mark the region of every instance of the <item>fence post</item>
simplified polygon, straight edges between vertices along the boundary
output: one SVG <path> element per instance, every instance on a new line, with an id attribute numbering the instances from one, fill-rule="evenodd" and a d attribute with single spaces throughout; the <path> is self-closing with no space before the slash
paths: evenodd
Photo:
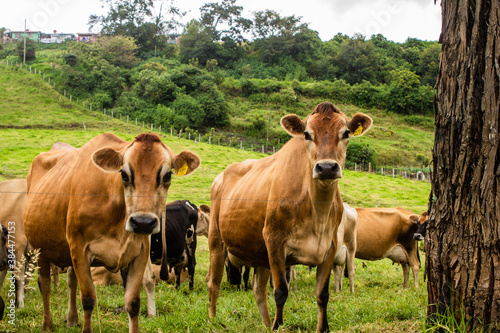
<path id="1" fill-rule="evenodd" d="M 240 139 L 240 149 L 243 149 L 242 145 L 242 141 Z"/>
<path id="2" fill-rule="evenodd" d="M 209 137 L 209 144 L 211 144 L 211 137 Z"/>
<path id="3" fill-rule="evenodd" d="M 135 120 L 135 124 L 137 127 L 137 117 Z"/>
<path id="4" fill-rule="evenodd" d="M 264 153 L 264 145 L 262 145 L 262 153 Z"/>
<path id="5" fill-rule="evenodd" d="M 161 134 L 161 124 L 159 127 L 159 131 Z"/>
<path id="6" fill-rule="evenodd" d="M 172 136 L 173 132 L 172 134 L 173 130 L 171 126 L 170 131 L 170 136 Z"/>
<path id="7" fill-rule="evenodd" d="M 151 132 L 153 132 L 153 124 L 151 124 Z"/>
<path id="8" fill-rule="evenodd" d="M 392 176 L 394 179 L 395 176 L 395 172 L 394 174 L 395 171 L 393 167 L 392 172 Z"/>
<path id="9" fill-rule="evenodd" d="M 92 111 L 92 102 L 90 105 L 90 111 Z"/>
<path id="10" fill-rule="evenodd" d="M 114 113 L 113 109 L 111 113 L 111 117 L 113 120 L 113 111 Z"/>
<path id="11" fill-rule="evenodd" d="M 372 171 L 371 162 L 369 162 L 368 167 L 368 172 L 371 172 Z"/>
<path id="12" fill-rule="evenodd" d="M 72 95 L 70 95 L 70 103 L 72 100 Z"/>
<path id="13" fill-rule="evenodd" d="M 129 122 L 129 115 L 127 115 L 127 125 Z"/>
<path id="14" fill-rule="evenodd" d="M 220 145 L 220 138 L 218 138 L 218 145 Z"/>
<path id="15" fill-rule="evenodd" d="M 273 146 L 273 154 L 275 154 L 275 146 Z"/>

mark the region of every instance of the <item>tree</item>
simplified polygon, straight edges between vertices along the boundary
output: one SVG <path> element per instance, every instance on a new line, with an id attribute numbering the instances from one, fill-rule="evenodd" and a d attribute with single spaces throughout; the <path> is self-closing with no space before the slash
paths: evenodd
<path id="1" fill-rule="evenodd" d="M 135 56 L 137 50 L 137 46 L 134 39 L 130 37 L 121 36 L 105 36 L 98 38 L 94 44 L 99 56 L 107 61 L 112 64 L 118 66 L 128 67 L 132 67 L 138 60 Z"/>
<path id="2" fill-rule="evenodd" d="M 340 46 L 338 53 L 333 58 L 333 64 L 337 69 L 337 74 L 338 78 L 342 79 L 351 84 L 360 83 L 364 80 L 374 83 L 377 81 L 377 76 L 380 72 L 380 59 L 373 44 L 365 41 L 363 36 L 357 35 L 350 39 L 344 40 Z"/>
<path id="3" fill-rule="evenodd" d="M 235 5 L 236 0 L 224 0 L 219 3 L 206 3 L 200 8 L 201 16 L 200 22 L 203 27 L 205 27 L 207 33 L 211 35 L 214 41 L 222 40 L 224 37 L 228 37 L 237 42 L 242 42 L 246 40 L 243 35 L 243 33 L 248 32 L 252 25 L 252 21 L 244 18 L 241 15 L 243 8 L 244 7 Z M 223 25 L 223 30 L 219 27 Z"/>
<path id="4" fill-rule="evenodd" d="M 24 52 L 26 52 L 26 60 L 32 60 L 36 58 L 36 47 L 35 43 L 32 39 L 24 37 L 24 38 L 19 39 L 16 46 L 16 52 L 19 56 L 22 61 L 24 57 Z M 25 50 L 24 46 L 24 42 L 26 39 L 26 51 L 23 50 Z"/>
<path id="5" fill-rule="evenodd" d="M 435 139 L 433 153 L 433 170 L 428 235 L 425 245 L 427 261 L 425 271 L 428 277 L 428 321 L 432 324 L 444 315 L 466 324 L 465 332 L 498 332 L 500 328 L 500 192 L 500 127 L 500 101 L 498 60 L 500 56 L 499 0 L 483 1 L 471 0 L 461 1 L 441 0 L 443 23 L 441 36 L 442 54 L 437 83 L 437 101 Z"/>

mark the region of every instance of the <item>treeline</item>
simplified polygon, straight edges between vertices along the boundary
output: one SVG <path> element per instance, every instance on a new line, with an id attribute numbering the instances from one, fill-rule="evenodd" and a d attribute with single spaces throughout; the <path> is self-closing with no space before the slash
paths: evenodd
<path id="1" fill-rule="evenodd" d="M 407 115 L 424 114 L 432 111 L 432 89 L 438 70 L 440 47 L 438 43 L 409 38 L 403 44 L 390 41 L 381 35 L 374 35 L 368 39 L 361 35 L 349 36 L 338 34 L 328 41 L 321 41 L 316 31 L 312 30 L 296 16 L 283 17 L 279 13 L 269 10 L 254 12 L 252 18 L 242 17 L 243 7 L 237 5 L 235 0 L 226 0 L 216 3 L 207 3 L 200 8 L 200 17 L 189 22 L 183 29 L 178 45 L 169 44 L 173 31 L 179 28 L 179 18 L 185 14 L 171 4 L 153 15 L 153 2 L 148 0 L 106 1 L 109 11 L 106 15 L 90 17 L 89 24 L 102 27 L 102 36 L 93 44 L 69 42 L 62 46 L 64 54 L 51 58 L 45 66 L 54 80 L 75 97 L 88 100 L 98 108 L 113 108 L 123 114 L 166 128 L 172 126 L 178 129 L 189 128 L 204 132 L 212 128 L 230 127 L 230 117 L 239 111 L 228 102 L 230 98 L 241 97 L 260 104 L 294 105 L 299 98 L 321 98 L 368 108 L 380 108 Z M 16 50 L 0 50 L 0 57 L 24 53 L 19 46 Z"/>

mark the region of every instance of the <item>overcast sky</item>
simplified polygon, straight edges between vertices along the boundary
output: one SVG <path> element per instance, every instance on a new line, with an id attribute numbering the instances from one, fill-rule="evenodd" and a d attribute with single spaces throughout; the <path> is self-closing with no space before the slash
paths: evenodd
<path id="1" fill-rule="evenodd" d="M 277 11 L 283 16 L 295 15 L 303 17 L 301 22 L 309 24 L 309 28 L 318 31 L 321 39 L 326 42 L 339 32 L 351 36 L 356 33 L 360 33 L 368 38 L 373 34 L 381 33 L 388 39 L 398 42 L 403 42 L 409 37 L 425 40 L 438 40 L 441 29 L 441 16 L 440 1 L 435 5 L 433 0 L 301 0 L 237 0 L 236 4 L 244 8 L 243 17 L 253 18 L 252 12 L 269 9 Z M 23 30 L 25 18 L 27 22 L 27 28 L 32 31 L 53 32 L 51 31 L 78 33 L 89 31 L 87 23 L 90 15 L 103 13 L 100 0 L 23 0 L 19 2 L 3 0 L 0 9 L 0 26 L 13 30 Z M 176 0 L 176 6 L 188 13 L 184 21 L 200 17 L 199 8 L 204 4 L 218 0 Z"/>

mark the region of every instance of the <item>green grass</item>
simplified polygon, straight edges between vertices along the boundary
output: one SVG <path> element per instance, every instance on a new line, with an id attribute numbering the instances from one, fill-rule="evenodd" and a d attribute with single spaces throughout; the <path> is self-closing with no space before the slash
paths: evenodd
<path id="1" fill-rule="evenodd" d="M 416 290 L 410 277 L 410 288 L 402 289 L 403 275 L 400 265 L 392 265 L 390 259 L 367 263 L 365 269 L 360 260 L 356 259 L 355 294 L 350 294 L 348 280 L 344 277 L 342 290 L 337 294 L 333 294 L 333 275 L 331 281 L 328 314 L 331 332 L 420 332 L 424 324 L 426 304 L 426 292 L 422 271 L 419 277 L 420 287 Z M 217 315 L 213 323 L 208 320 L 208 297 L 205 279 L 208 268 L 208 243 L 206 237 L 200 237 L 198 244 L 194 291 L 189 291 L 187 282 L 183 283 L 178 291 L 173 286 L 162 282 L 157 285 L 155 294 L 156 298 L 157 316 L 153 318 L 146 318 L 145 292 L 141 292 L 141 304 L 140 327 L 142 332 L 270 332 L 261 322 L 252 291 L 240 291 L 223 280 L 217 308 Z M 315 268 L 310 273 L 306 266 L 297 266 L 297 280 L 292 281 L 289 296 L 285 305 L 284 324 L 279 332 L 310 332 L 315 330 L 317 318 L 317 306 L 314 294 L 315 278 Z M 107 287 L 97 286 L 97 306 L 93 314 L 93 328 L 95 332 L 123 332 L 127 330 L 128 320 L 126 313 L 115 313 L 115 309 L 123 305 L 124 290 L 121 286 L 114 285 Z M 36 332 L 40 330 L 42 318 L 42 302 L 36 283 L 32 282 L 26 296 L 26 307 L 16 312 L 16 332 Z M 66 276 L 62 274 L 60 286 L 51 290 L 51 308 L 57 332 L 81 332 L 81 327 L 67 328 L 64 322 L 67 309 L 67 293 Z M 272 319 L 275 312 L 272 290 L 268 286 L 268 305 Z M 12 330 L 14 327 L 4 320 L 0 324 L 0 330 Z M 80 325 L 83 313 L 78 301 Z M 8 300 L 4 290 L 1 295 Z"/>
<path id="2" fill-rule="evenodd" d="M 32 160 L 39 153 L 50 149 L 54 142 L 61 141 L 79 147 L 100 133 L 112 132 L 127 140 L 150 128 L 143 128 L 84 109 L 62 97 L 39 77 L 30 76 L 26 71 L 0 65 L 0 98 L 2 102 L 0 113 L 0 181 L 13 178 L 25 178 Z M 419 288 L 402 289 L 403 275 L 400 265 L 392 265 L 389 259 L 375 262 L 366 262 L 366 269 L 357 261 L 355 294 L 348 293 L 348 282 L 344 278 L 344 289 L 338 294 L 333 294 L 332 286 L 328 313 L 331 330 L 341 332 L 414 332 L 421 331 L 425 316 L 427 296 L 421 271 Z M 223 281 L 216 320 L 208 321 L 208 299 L 205 278 L 208 268 L 208 248 L 206 238 L 201 238 L 198 244 L 195 289 L 190 292 L 186 283 L 178 290 L 164 283 L 158 285 L 156 293 L 158 317 L 146 319 L 145 294 L 142 295 L 140 327 L 143 332 L 268 332 L 261 322 L 252 292 L 240 292 Z M 345 170 L 344 176 L 339 182 L 343 200 L 355 207 L 372 207 L 376 205 L 391 207 L 395 205 L 412 210 L 418 214 L 426 210 L 430 187 L 430 183 Z M 191 150 L 202 158 L 202 167 L 188 177 L 174 177 L 168 200 L 188 199 L 197 204 L 210 204 L 210 187 L 213 179 L 231 163 L 251 158 L 263 158 L 264 154 L 181 139 L 164 133 L 161 140 L 177 153 L 183 150 Z M 430 135 L 416 127 L 399 123 L 403 118 L 395 118 L 381 111 L 363 110 L 348 106 L 340 107 L 350 115 L 361 110 L 375 118 L 374 135 L 355 139 L 366 140 L 381 153 L 400 154 L 405 150 L 429 149 Z M 285 308 L 285 322 L 281 332 L 308 332 L 316 330 L 317 307 L 314 295 L 315 274 L 308 272 L 306 267 L 298 266 L 298 280 L 293 282 Z M 97 287 L 98 306 L 93 315 L 94 331 L 109 332 L 126 331 L 128 324 L 127 314 L 112 311 L 123 304 L 123 290 L 121 286 Z M 14 329 L 18 332 L 40 331 L 42 318 L 42 302 L 36 283 L 32 282 L 26 296 L 26 307 L 16 311 L 16 327 L 9 326 L 7 321 L 0 322 L 0 331 Z M 67 329 L 64 322 L 67 303 L 66 281 L 63 275 L 60 287 L 52 290 L 51 302 L 56 332 L 80 332 L 82 327 Z M 272 292 L 268 289 L 268 299 L 271 316 L 275 315 Z M 302 106 L 312 111 L 313 101 L 306 101 Z M 397 138 L 396 142 L 385 138 L 386 132 Z M 407 146 L 390 148 L 398 142 Z M 1 295 L 8 301 L 5 287 Z M 79 303 L 80 322 L 82 321 L 82 311 Z M 290 111 L 284 108 L 281 113 Z"/>

